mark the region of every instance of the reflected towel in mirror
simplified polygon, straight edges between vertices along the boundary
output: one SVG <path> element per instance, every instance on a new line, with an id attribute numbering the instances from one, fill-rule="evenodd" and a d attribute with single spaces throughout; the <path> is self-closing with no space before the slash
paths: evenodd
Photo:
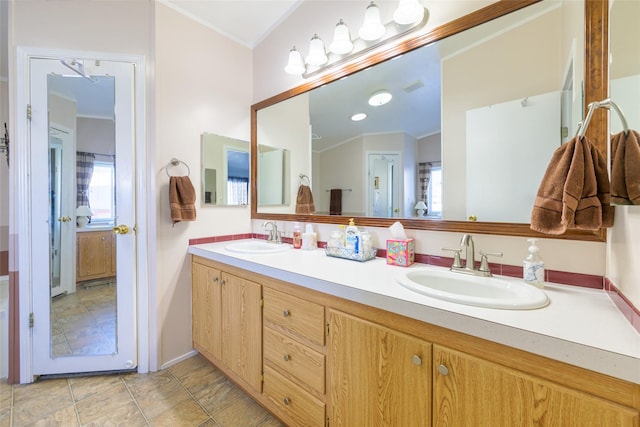
<path id="1" fill-rule="evenodd" d="M 195 190 L 188 176 L 171 176 L 169 184 L 169 200 L 172 224 L 182 221 L 195 221 L 196 217 L 195 198 Z"/>
<path id="2" fill-rule="evenodd" d="M 342 215 L 342 189 L 330 189 L 330 215 Z"/>
<path id="3" fill-rule="evenodd" d="M 640 133 L 630 129 L 627 133 L 621 132 L 611 137 L 611 201 L 616 204 L 631 205 L 640 205 Z"/>
<path id="4" fill-rule="evenodd" d="M 614 207 L 610 206 L 610 188 L 605 157 L 600 152 L 587 138 L 576 136 L 555 151 L 550 161 L 537 194 L 532 212 L 530 229 L 547 234 L 562 234 L 568 229 L 575 229 L 596 231 L 603 227 L 613 226 Z"/>
<path id="5" fill-rule="evenodd" d="M 311 189 L 308 185 L 301 184 L 298 189 L 295 212 L 298 214 L 311 214 L 315 213 L 315 209 L 313 197 Z"/>

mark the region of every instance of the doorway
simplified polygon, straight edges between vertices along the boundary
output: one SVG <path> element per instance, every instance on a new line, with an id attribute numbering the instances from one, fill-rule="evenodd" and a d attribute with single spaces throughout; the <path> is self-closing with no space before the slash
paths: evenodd
<path id="1" fill-rule="evenodd" d="M 137 244 L 138 238 L 146 239 L 147 199 L 137 191 L 145 176 L 144 121 L 144 71 L 141 57 L 93 53 L 89 59 L 79 52 L 40 53 L 33 49 L 19 48 L 18 75 L 24 76 L 25 97 L 17 96 L 18 106 L 23 102 L 30 114 L 21 131 L 21 123 L 16 128 L 28 142 L 29 150 L 16 148 L 17 163 L 23 162 L 27 184 L 26 194 L 14 193 L 12 198 L 27 217 L 19 225 L 19 235 L 30 236 L 19 248 L 20 258 L 20 310 L 29 314 L 29 323 L 20 318 L 19 378 L 22 383 L 33 381 L 33 376 L 136 369 L 141 351 L 144 358 L 139 373 L 149 370 L 148 296 L 147 250 Z M 92 186 L 92 172 L 81 161 L 81 154 L 96 158 L 101 165 L 111 164 L 113 196 L 101 197 L 112 202 L 95 204 L 94 213 L 88 196 Z M 84 112 L 86 108 L 100 108 L 96 98 L 108 92 L 106 111 L 110 111 L 110 118 Z M 97 245 L 84 251 L 82 241 L 85 237 Z M 109 147 L 105 141 L 111 138 L 114 152 L 98 152 Z M 64 159 L 69 152 L 72 159 L 71 167 L 65 167 Z M 61 319 L 76 329 L 61 330 Z M 64 125 L 71 129 L 67 136 L 58 133 Z M 70 263 L 69 273 L 63 278 L 64 262 Z M 61 142 L 61 135 L 71 141 L 71 145 Z M 58 281 L 64 289 L 52 291 Z M 64 239 L 73 242 L 64 250 Z M 84 149 L 87 138 L 94 145 Z M 73 334 L 78 339 L 74 346 L 70 341 Z M 60 351 L 61 339 L 66 346 L 66 351 Z M 95 191 L 106 191 L 97 184 Z M 95 341 L 99 332 L 103 341 Z"/>
<path id="2" fill-rule="evenodd" d="M 397 217 L 402 215 L 400 203 L 401 187 L 401 176 L 402 170 L 400 153 L 394 152 L 371 152 L 367 154 L 367 210 L 366 215 L 386 218 Z"/>

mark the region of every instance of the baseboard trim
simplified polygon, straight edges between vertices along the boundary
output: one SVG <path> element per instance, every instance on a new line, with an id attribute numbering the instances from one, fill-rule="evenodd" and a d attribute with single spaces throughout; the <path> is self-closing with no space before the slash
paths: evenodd
<path id="1" fill-rule="evenodd" d="M 180 356 L 162 364 L 160 367 L 160 371 L 170 367 L 171 366 L 183 361 L 199 353 L 195 350 L 192 350 Z"/>

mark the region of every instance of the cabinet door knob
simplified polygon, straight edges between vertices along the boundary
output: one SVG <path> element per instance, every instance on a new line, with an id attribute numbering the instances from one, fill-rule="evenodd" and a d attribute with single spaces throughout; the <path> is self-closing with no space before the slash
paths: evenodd
<path id="1" fill-rule="evenodd" d="M 217 277 L 215 277 L 211 280 L 215 283 L 218 282 L 219 278 Z"/>
<path id="2" fill-rule="evenodd" d="M 283 402 L 285 405 L 289 405 L 291 403 L 291 399 L 289 397 L 285 397 L 283 400 Z"/>
<path id="3" fill-rule="evenodd" d="M 220 283 L 221 285 L 225 285 L 226 284 L 225 280 L 221 280 Z"/>
<path id="4" fill-rule="evenodd" d="M 412 363 L 415 365 L 419 366 L 422 364 L 422 360 L 420 356 L 416 354 L 412 356 Z"/>
<path id="5" fill-rule="evenodd" d="M 291 358 L 289 354 L 284 354 L 283 358 L 284 360 L 284 361 L 288 362 Z"/>
<path id="6" fill-rule="evenodd" d="M 290 316 L 290 311 L 287 309 L 286 308 L 283 312 L 283 317 L 287 318 L 288 317 Z"/>
<path id="7" fill-rule="evenodd" d="M 440 364 L 437 369 L 440 374 L 444 376 L 447 376 L 449 372 L 448 368 L 445 365 L 441 364 Z"/>

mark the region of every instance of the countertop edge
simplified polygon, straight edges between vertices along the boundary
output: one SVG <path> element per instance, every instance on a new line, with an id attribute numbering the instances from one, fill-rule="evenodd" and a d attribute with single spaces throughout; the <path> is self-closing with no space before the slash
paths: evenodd
<path id="1" fill-rule="evenodd" d="M 631 382 L 640 384 L 640 359 L 635 357 L 562 339 L 555 337 L 459 313 L 452 312 L 420 303 L 407 301 L 368 291 L 266 265 L 249 260 L 192 245 L 188 248 L 188 253 L 250 271 L 323 293 L 388 311 L 448 329 L 470 335 L 538 355 Z"/>

